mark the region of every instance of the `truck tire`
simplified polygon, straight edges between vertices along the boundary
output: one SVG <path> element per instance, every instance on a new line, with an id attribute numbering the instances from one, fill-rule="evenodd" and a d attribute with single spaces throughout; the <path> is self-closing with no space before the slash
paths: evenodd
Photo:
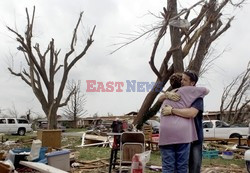
<path id="1" fill-rule="evenodd" d="M 18 131 L 18 135 L 23 136 L 24 136 L 26 132 L 25 129 L 26 128 L 19 128 Z"/>
<path id="2" fill-rule="evenodd" d="M 241 138 L 242 136 L 241 135 L 237 133 L 232 133 L 234 134 L 231 134 L 229 138 Z"/>

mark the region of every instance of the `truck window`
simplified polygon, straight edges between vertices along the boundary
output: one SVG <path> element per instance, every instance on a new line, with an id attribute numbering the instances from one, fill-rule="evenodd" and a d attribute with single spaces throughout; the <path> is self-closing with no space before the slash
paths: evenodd
<path id="1" fill-rule="evenodd" d="M 17 122 L 20 124 L 28 124 L 28 121 L 24 119 L 17 119 Z"/>
<path id="2" fill-rule="evenodd" d="M 203 124 L 203 128 L 213 128 L 213 126 L 212 122 L 204 122 Z"/>
<path id="3" fill-rule="evenodd" d="M 230 127 L 230 125 L 226 123 L 221 121 L 217 121 L 216 123 L 216 127 L 221 128 Z"/>
<path id="4" fill-rule="evenodd" d="M 0 119 L 0 124 L 6 124 L 6 120 L 4 119 Z"/>
<path id="5" fill-rule="evenodd" d="M 216 127 L 221 128 L 222 126 L 222 122 L 218 121 L 216 123 Z"/>
<path id="6" fill-rule="evenodd" d="M 15 124 L 15 120 L 13 119 L 8 119 L 8 124 Z"/>

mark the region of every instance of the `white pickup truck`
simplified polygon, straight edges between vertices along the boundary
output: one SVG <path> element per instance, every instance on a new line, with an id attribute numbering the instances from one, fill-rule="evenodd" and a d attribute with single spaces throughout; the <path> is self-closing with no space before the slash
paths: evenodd
<path id="1" fill-rule="evenodd" d="M 25 135 L 26 132 L 28 132 L 32 131 L 31 125 L 28 120 L 19 118 L 0 118 L 0 133 L 2 133 L 17 134 L 21 136 Z"/>
<path id="2" fill-rule="evenodd" d="M 230 125 L 223 121 L 219 120 L 204 120 L 203 123 L 203 129 L 204 137 L 207 138 L 224 138 L 224 139 L 240 137 L 246 138 L 249 134 L 249 127 L 231 127 Z"/>

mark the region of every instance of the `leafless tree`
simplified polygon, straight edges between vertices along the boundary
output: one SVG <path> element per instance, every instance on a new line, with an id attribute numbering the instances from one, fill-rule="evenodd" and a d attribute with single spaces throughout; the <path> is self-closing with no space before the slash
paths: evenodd
<path id="1" fill-rule="evenodd" d="M 137 40 L 143 36 L 153 32 L 158 34 L 155 40 L 151 54 L 149 64 L 152 70 L 157 75 L 156 83 L 151 91 L 148 93 L 141 106 L 137 116 L 134 120 L 134 124 L 140 125 L 145 121 L 157 113 L 160 107 L 161 103 L 157 102 L 152 106 L 153 103 L 156 97 L 159 93 L 159 83 L 165 86 L 170 76 L 175 72 L 182 72 L 186 69 L 190 69 L 200 74 L 202 70 L 201 67 L 212 43 L 216 40 L 225 32 L 230 28 L 231 22 L 234 18 L 233 16 L 227 19 L 223 18 L 223 9 L 227 6 L 232 5 L 236 7 L 240 6 L 244 1 L 244 0 L 237 3 L 226 0 L 210 0 L 206 1 L 202 0 L 187 8 L 179 10 L 177 7 L 177 0 L 167 0 L 167 8 L 164 7 L 161 13 L 161 21 L 158 25 L 136 37 L 132 38 L 127 42 L 116 49 L 115 51 Z M 161 41 L 165 38 L 168 33 L 171 44 L 166 50 L 166 54 L 162 59 L 160 69 L 157 69 L 154 62 L 156 57 L 156 53 Z M 184 67 L 184 59 L 189 59 L 186 57 L 190 57 L 188 65 Z M 195 10 L 196 15 L 189 15 Z"/>
<path id="2" fill-rule="evenodd" d="M 87 40 L 86 44 L 79 53 L 75 52 L 77 40 L 80 40 L 77 37 L 77 32 L 80 24 L 82 20 L 82 16 L 83 12 L 80 13 L 80 16 L 73 31 L 73 35 L 70 44 L 70 50 L 66 53 L 61 61 L 59 59 L 60 49 L 58 50 L 55 48 L 54 39 L 52 38 L 46 50 L 43 53 L 40 48 L 39 43 L 34 44 L 32 43 L 34 22 L 35 10 L 34 6 L 32 15 L 30 16 L 26 7 L 27 25 L 23 36 L 15 30 L 9 27 L 7 27 L 9 31 L 15 34 L 17 41 L 19 45 L 17 49 L 23 53 L 26 62 L 27 68 L 23 67 L 22 71 L 18 72 L 14 71 L 11 67 L 8 68 L 11 74 L 21 78 L 27 85 L 31 87 L 34 94 L 40 103 L 44 112 L 48 119 L 48 127 L 51 129 L 57 129 L 57 114 L 58 108 L 65 106 L 73 93 L 73 91 L 67 96 L 65 100 L 62 100 L 66 83 L 68 78 L 69 73 L 72 68 L 79 60 L 83 58 L 89 48 L 92 44 L 94 40 L 92 39 L 95 29 L 95 25 L 92 30 L 92 31 Z M 61 76 L 61 81 L 57 87 L 55 83 L 55 78 L 59 71 L 63 72 L 58 76 Z M 59 65 L 59 62 L 63 62 L 63 64 Z"/>
<path id="3" fill-rule="evenodd" d="M 5 113 L 3 113 L 4 117 L 14 118 L 18 118 L 19 114 L 17 109 L 16 108 L 15 104 L 12 104 L 12 107 L 10 108 L 5 109 Z"/>
<path id="4" fill-rule="evenodd" d="M 67 117 L 73 120 L 74 122 L 74 126 L 76 129 L 77 125 L 77 120 L 81 117 L 85 116 L 87 114 L 87 110 L 84 109 L 84 107 L 86 103 L 86 97 L 81 91 L 80 81 L 77 82 L 77 83 L 73 80 L 68 84 L 67 88 L 69 93 L 71 93 L 73 90 L 73 94 L 72 94 L 68 103 L 66 107 L 63 108 L 64 114 Z"/>
<path id="5" fill-rule="evenodd" d="M 250 113 L 250 99 L 249 95 L 250 87 L 250 60 L 247 66 L 247 67 L 247 68 L 244 72 L 239 75 L 226 87 L 225 87 L 224 91 L 222 95 L 221 102 L 220 110 L 222 119 L 231 124 L 238 123 L 246 122 L 249 121 Z"/>

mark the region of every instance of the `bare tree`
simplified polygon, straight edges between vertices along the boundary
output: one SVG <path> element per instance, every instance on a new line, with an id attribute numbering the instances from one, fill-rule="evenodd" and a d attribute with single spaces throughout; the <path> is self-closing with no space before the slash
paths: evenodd
<path id="1" fill-rule="evenodd" d="M 81 84 L 79 80 L 77 83 L 73 80 L 68 84 L 67 88 L 69 93 L 72 93 L 73 90 L 73 94 L 72 94 L 68 103 L 66 107 L 63 108 L 64 114 L 64 115 L 68 117 L 74 121 L 74 126 L 76 129 L 77 125 L 77 121 L 79 118 L 80 117 L 84 116 L 87 114 L 87 110 L 84 109 L 85 103 L 86 105 L 86 99 L 85 95 L 81 92 L 80 85 Z"/>
<path id="2" fill-rule="evenodd" d="M 223 94 L 222 94 L 220 110 L 222 119 L 230 123 L 231 124 L 244 122 L 249 121 L 250 111 L 250 99 L 249 95 L 250 87 L 250 60 L 248 64 L 246 70 L 235 78 L 224 90 Z"/>
<path id="3" fill-rule="evenodd" d="M 59 65 L 59 59 L 60 49 L 58 50 L 55 48 L 54 39 L 52 38 L 47 48 L 43 53 L 40 49 L 39 42 L 33 45 L 32 41 L 33 35 L 34 18 L 35 14 L 35 6 L 31 17 L 26 7 L 27 24 L 26 29 L 23 36 L 13 29 L 9 27 L 7 27 L 9 31 L 15 34 L 17 41 L 19 45 L 17 49 L 23 53 L 26 63 L 28 68 L 23 68 L 21 72 L 16 72 L 10 67 L 8 68 L 11 74 L 21 78 L 27 85 L 31 87 L 33 92 L 40 103 L 44 112 L 48 119 L 48 127 L 51 129 L 57 129 L 57 114 L 58 108 L 66 105 L 70 98 L 73 93 L 73 91 L 68 95 L 64 101 L 62 100 L 65 87 L 68 77 L 69 73 L 72 68 L 86 53 L 89 48 L 92 44 L 94 40 L 92 38 L 95 30 L 95 26 L 94 26 L 90 35 L 87 40 L 86 44 L 79 53 L 75 52 L 77 40 L 77 33 L 79 25 L 82 20 L 82 16 L 83 12 L 82 11 L 74 29 L 72 39 L 70 43 L 70 49 L 64 56 L 62 60 L 63 64 Z M 62 71 L 61 81 L 57 88 L 54 81 L 56 75 L 61 69 Z"/>
<path id="4" fill-rule="evenodd" d="M 19 114 L 16 108 L 15 103 L 14 105 L 13 103 L 11 108 L 7 108 L 6 110 L 6 114 L 5 112 L 4 117 L 8 117 L 11 118 L 9 117 L 14 118 L 18 118 L 18 114 Z"/>
<path id="5" fill-rule="evenodd" d="M 234 4 L 229 0 L 212 0 L 206 1 L 202 0 L 191 6 L 191 7 L 179 10 L 177 8 L 177 0 L 167 0 L 167 8 L 164 7 L 161 13 L 161 23 L 149 30 L 138 36 L 133 38 L 115 50 L 115 51 L 137 40 L 143 36 L 156 31 L 158 34 L 155 40 L 151 54 L 149 63 L 152 71 L 156 74 L 157 78 L 152 90 L 148 93 L 141 106 L 137 116 L 134 120 L 134 124 L 140 125 L 145 121 L 157 113 L 160 107 L 161 103 L 157 102 L 152 106 L 153 103 L 156 97 L 159 93 L 159 83 L 162 84 L 161 88 L 166 84 L 170 76 L 175 72 L 182 72 L 186 69 L 190 69 L 195 71 L 200 75 L 202 70 L 201 67 L 212 43 L 221 36 L 224 32 L 228 30 L 234 17 L 233 16 L 227 19 L 223 19 L 223 9 L 230 4 L 238 8 L 245 0 L 242 0 L 238 3 L 234 2 Z M 164 57 L 162 57 L 162 62 L 160 69 L 156 69 L 154 61 L 156 57 L 156 53 L 161 41 L 164 39 L 168 32 L 171 43 Z M 190 59 L 189 63 L 186 67 L 183 61 L 189 55 Z M 192 10 L 196 12 L 196 15 L 190 15 Z"/>

